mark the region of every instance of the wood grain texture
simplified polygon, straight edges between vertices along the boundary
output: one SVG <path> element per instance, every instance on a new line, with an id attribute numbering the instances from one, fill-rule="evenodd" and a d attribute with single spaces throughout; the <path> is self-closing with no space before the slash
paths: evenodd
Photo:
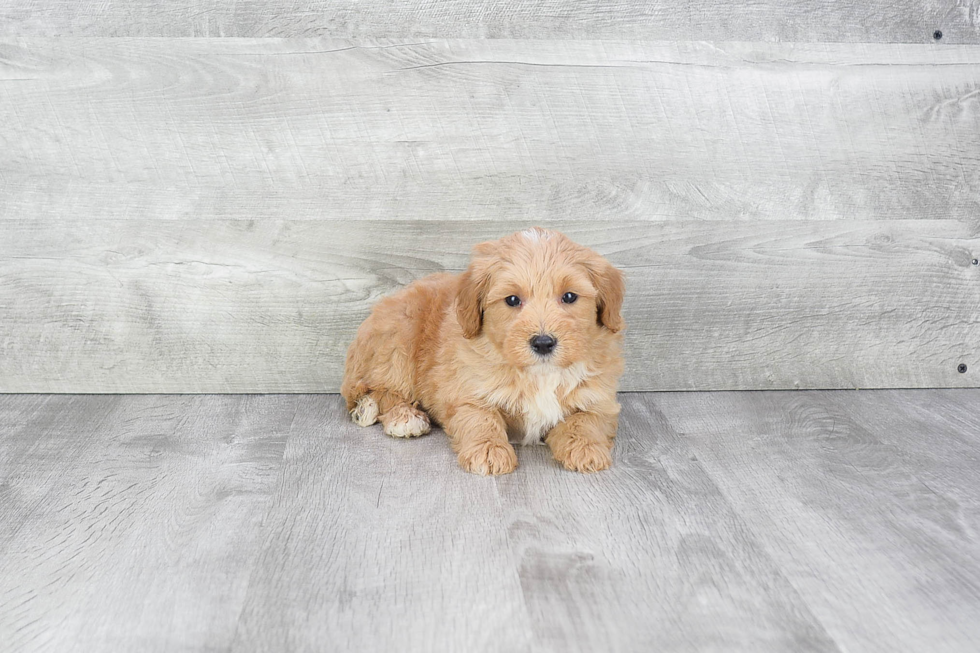
<path id="1" fill-rule="evenodd" d="M 854 393 L 745 394 L 728 393 L 664 395 L 655 403 L 677 430 L 691 439 L 699 461 L 755 535 L 766 540 L 766 548 L 842 650 L 907 650 L 966 651 L 980 638 L 980 580 L 976 482 L 959 486 L 959 495 L 933 482 L 937 462 L 946 461 L 963 468 L 956 460 L 963 453 L 977 460 L 976 418 L 971 419 L 968 427 L 934 412 L 925 420 L 921 411 L 937 396 L 975 414 L 980 395 L 973 393 Z M 928 441 L 929 456 L 919 456 Z"/>
<path id="2" fill-rule="evenodd" d="M 463 267 L 470 244 L 539 222 L 562 228 L 631 270 L 629 357 L 624 387 L 629 390 L 949 386 L 976 385 L 976 374 L 956 374 L 957 363 L 976 366 L 977 257 L 980 198 L 980 46 L 957 46 L 474 40 L 363 43 L 325 39 L 36 39 L 10 40 L 0 48 L 0 94 L 0 254 L 0 391 L 302 392 L 336 390 L 344 348 L 374 299 L 425 273 Z"/>
<path id="3" fill-rule="evenodd" d="M 943 30 L 943 41 L 976 43 L 980 38 L 980 5 L 973 1 L 941 0 L 880 0 L 845 4 L 831 0 L 755 0 L 733 3 L 648 1 L 592 2 L 585 0 L 559 0 L 486 2 L 477 0 L 393 2 L 378 0 L 338 0 L 326 3 L 307 0 L 285 4 L 264 0 L 180 0 L 169 2 L 145 0 L 95 2 L 74 0 L 3 0 L 0 4 L 0 35 L 99 36 L 325 36 L 407 38 L 430 37 L 563 39 L 576 38 L 604 39 L 812 41 L 887 42 L 927 42 L 937 28 Z"/>
<path id="4" fill-rule="evenodd" d="M 291 418 L 290 405 L 268 397 L 7 397 L 0 398 L 0 489 L 0 536 L 0 635 L 5 650 L 154 651 L 227 649 L 232 642 L 250 571 L 262 542 L 259 529 L 268 506 Z"/>
<path id="5" fill-rule="evenodd" d="M 534 634 L 534 651 L 835 651 L 839 649 L 755 537 L 747 529 L 697 460 L 686 438 L 675 433 L 668 422 L 650 408 L 646 394 L 621 396 L 623 407 L 612 469 L 596 475 L 569 474 L 555 462 L 545 446 L 519 449 L 521 468 L 514 474 L 497 479 Z"/>
<path id="6" fill-rule="evenodd" d="M 346 348 L 375 301 L 412 280 L 439 270 L 463 270 L 470 244 L 507 234 L 522 224 L 462 222 L 162 221 L 106 220 L 70 227 L 15 221 L 0 223 L 6 257 L 0 258 L 0 342 L 3 346 L 0 392 L 286 392 L 335 391 L 339 385 Z M 980 247 L 975 225 L 950 221 L 893 221 L 741 222 L 563 223 L 558 225 L 572 238 L 594 248 L 628 273 L 625 390 L 700 389 L 976 386 L 980 326 L 975 318 L 980 302 L 980 269 L 970 261 Z M 960 362 L 970 367 L 966 374 L 956 372 Z"/>
<path id="7" fill-rule="evenodd" d="M 856 422 L 864 428 L 875 431 L 882 443 L 900 455 L 906 465 L 915 467 L 917 480 L 936 491 L 936 495 L 958 522 L 952 528 L 969 532 L 980 532 L 980 506 L 971 501 L 977 489 L 977 471 L 980 467 L 980 454 L 977 450 L 980 435 L 980 414 L 975 403 L 964 402 L 958 393 L 945 392 L 929 393 L 885 393 L 873 402 L 864 400 L 860 394 L 835 397 L 835 405 L 851 414 Z M 941 447 L 934 446 L 937 441 L 942 443 Z"/>
<path id="8" fill-rule="evenodd" d="M 527 651 L 531 628 L 494 480 L 468 474 L 458 467 L 444 434 L 418 440 L 399 440 L 382 435 L 378 428 L 362 429 L 352 424 L 339 397 L 304 397 L 286 450 L 261 557 L 250 580 L 248 594 L 232 651 L 396 650 L 411 651 Z"/>
<path id="9" fill-rule="evenodd" d="M 0 505 L 0 558 L 4 557 L 14 538 L 31 516 L 42 507 L 49 492 L 61 481 L 70 461 L 78 459 L 90 448 L 98 445 L 101 431 L 111 427 L 106 420 L 119 400 L 111 397 L 58 397 L 49 395 L 0 398 Z"/>
<path id="10" fill-rule="evenodd" d="M 980 390 L 622 394 L 623 413 L 612 469 L 589 477 L 563 471 L 543 447 L 520 448 L 516 473 L 492 480 L 462 473 L 441 431 L 409 442 L 351 425 L 338 395 L 223 396 L 0 396 L 0 638 L 11 653 L 57 650 L 110 653 L 138 650 L 518 651 L 972 651 L 980 634 L 980 495 L 975 472 L 980 455 Z"/>
<path id="11" fill-rule="evenodd" d="M 327 39 L 26 39 L 0 44 L 0 181 L 0 218 L 62 217 L 73 222 L 108 217 L 136 219 L 234 219 L 733 220 L 949 218 L 976 219 L 980 206 L 980 46 L 482 40 L 342 41 Z"/>

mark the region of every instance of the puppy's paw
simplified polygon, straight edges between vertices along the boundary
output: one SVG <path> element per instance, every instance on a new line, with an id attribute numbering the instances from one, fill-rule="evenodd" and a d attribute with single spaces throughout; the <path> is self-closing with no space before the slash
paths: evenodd
<path id="1" fill-rule="evenodd" d="M 351 418 L 354 423 L 362 427 L 366 427 L 376 423 L 379 415 L 379 408 L 376 401 L 372 398 L 368 396 L 363 396 L 358 401 L 356 405 L 350 412 Z"/>
<path id="2" fill-rule="evenodd" d="M 568 470 L 587 473 L 600 471 L 611 467 L 611 443 L 575 438 L 563 442 L 561 447 L 552 447 L 554 458 Z"/>
<path id="3" fill-rule="evenodd" d="M 384 427 L 384 433 L 393 437 L 407 438 L 416 437 L 428 433 L 430 429 L 430 422 L 428 416 L 423 412 L 413 407 L 406 405 L 398 405 L 380 417 Z"/>
<path id="4" fill-rule="evenodd" d="M 481 441 L 465 446 L 458 454 L 459 465 L 468 472 L 483 475 L 498 475 L 512 472 L 517 466 L 517 457 L 513 447 L 509 443 L 493 441 Z"/>

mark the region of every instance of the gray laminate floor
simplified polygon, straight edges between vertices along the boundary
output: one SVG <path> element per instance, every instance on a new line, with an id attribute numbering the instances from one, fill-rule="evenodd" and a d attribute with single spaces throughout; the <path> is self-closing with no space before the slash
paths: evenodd
<path id="1" fill-rule="evenodd" d="M 623 414 L 613 470 L 592 476 L 560 470 L 543 446 L 520 450 L 520 469 L 505 478 L 480 478 L 460 472 L 441 432 L 408 442 L 350 425 L 336 395 L 196 396 L 0 395 L 0 646 L 4 651 L 303 650 L 344 651 L 731 651 L 967 651 L 980 649 L 980 390 L 623 394 Z"/>

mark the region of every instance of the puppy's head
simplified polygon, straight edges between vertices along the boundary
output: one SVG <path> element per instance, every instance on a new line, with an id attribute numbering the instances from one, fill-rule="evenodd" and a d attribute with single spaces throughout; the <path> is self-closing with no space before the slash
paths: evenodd
<path id="1" fill-rule="evenodd" d="M 466 338 L 486 337 L 512 366 L 523 368 L 539 365 L 567 367 L 586 358 L 590 348 L 602 338 L 618 332 L 624 328 L 621 309 L 625 287 L 622 273 L 593 251 L 576 244 L 558 232 L 535 228 L 475 246 L 470 266 L 461 277 L 456 304 L 458 320 Z"/>

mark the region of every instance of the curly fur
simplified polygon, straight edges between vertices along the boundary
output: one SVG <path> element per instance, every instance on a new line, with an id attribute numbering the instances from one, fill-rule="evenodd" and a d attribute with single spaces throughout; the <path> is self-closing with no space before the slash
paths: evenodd
<path id="1" fill-rule="evenodd" d="M 410 437 L 428 432 L 430 419 L 444 428 L 464 470 L 482 474 L 505 474 L 515 469 L 518 461 L 507 434 L 525 445 L 545 441 L 556 459 L 567 469 L 591 473 L 609 467 L 619 410 L 615 392 L 623 367 L 621 344 L 624 326 L 621 311 L 625 287 L 623 274 L 601 256 L 554 231 L 535 228 L 474 246 L 470 266 L 460 275 L 440 273 L 423 278 L 379 302 L 359 329 L 348 352 L 342 392 L 355 423 L 365 426 L 380 420 L 389 436 Z M 548 357 L 533 352 L 529 340 L 542 332 L 555 337 L 558 344 Z M 520 306 L 510 307 L 504 299 L 513 294 L 522 299 Z M 578 294 L 575 303 L 562 303 L 565 292 Z"/>

